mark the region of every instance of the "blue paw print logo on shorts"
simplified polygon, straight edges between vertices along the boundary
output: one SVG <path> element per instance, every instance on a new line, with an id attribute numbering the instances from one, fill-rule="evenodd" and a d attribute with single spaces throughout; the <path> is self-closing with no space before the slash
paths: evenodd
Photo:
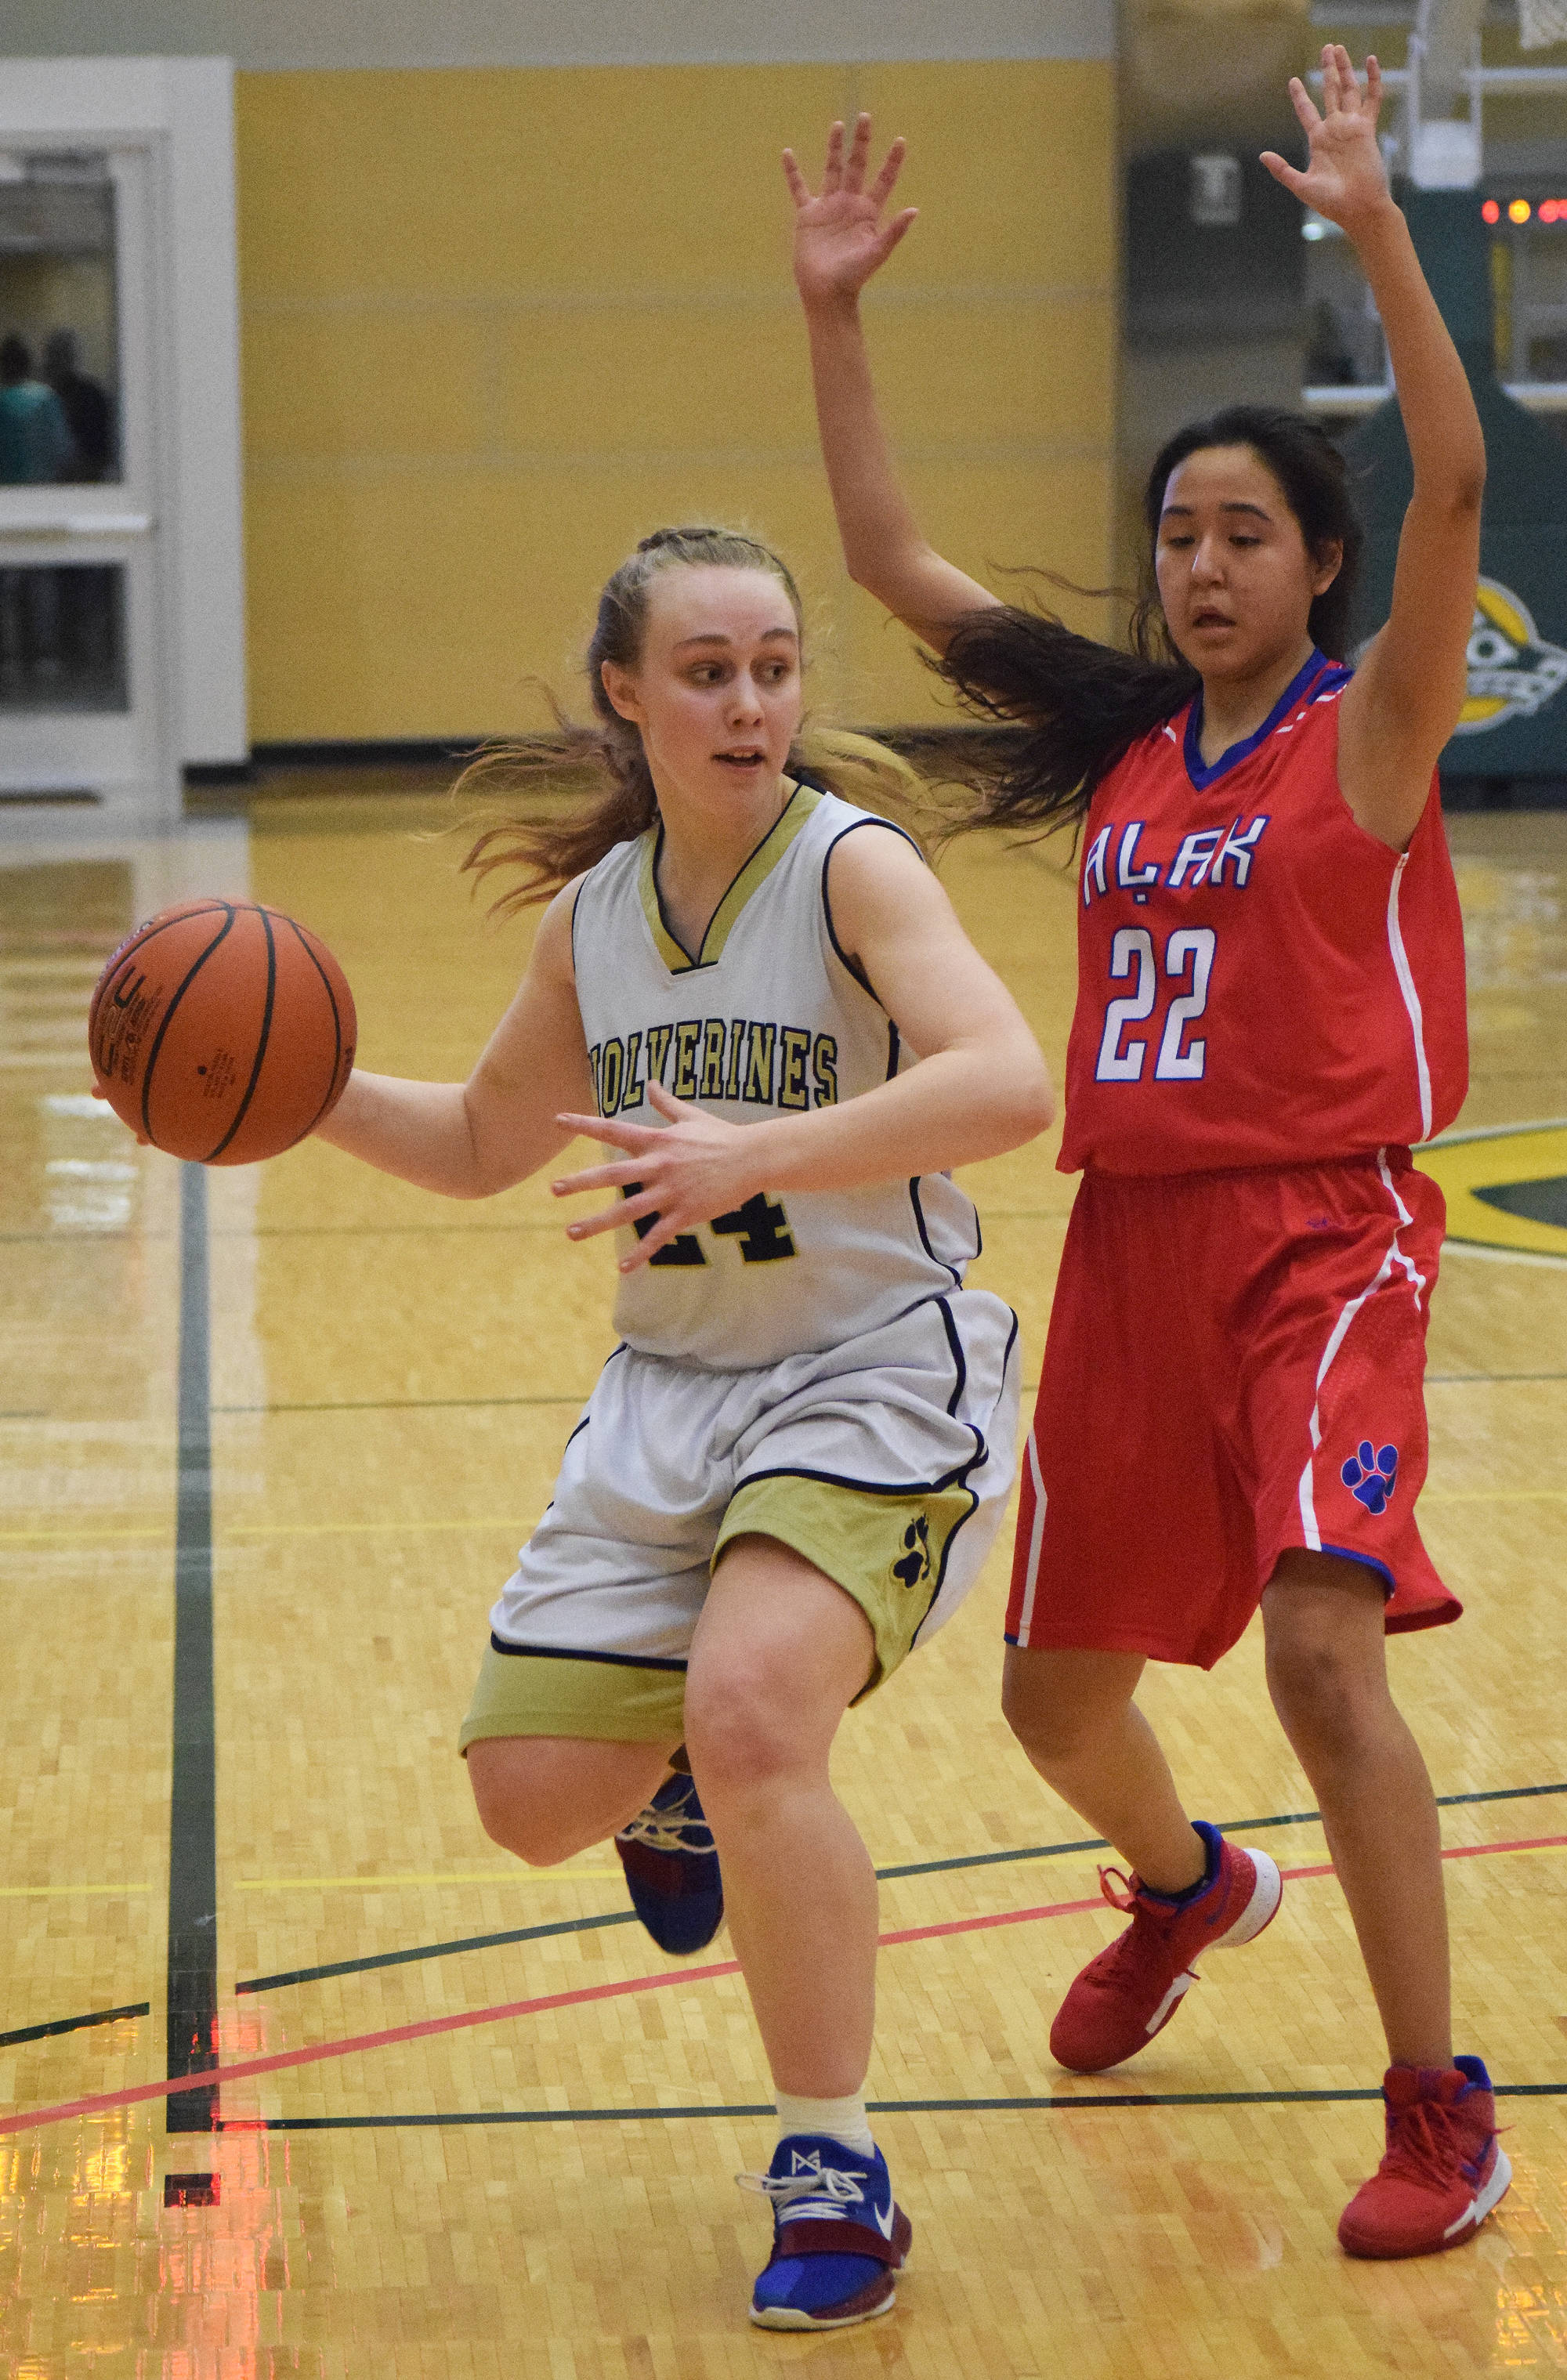
<path id="1" fill-rule="evenodd" d="M 1397 1449 L 1390 1444 L 1375 1450 L 1369 1440 L 1362 1440 L 1355 1454 L 1343 1463 L 1341 1473 L 1343 1483 L 1374 1517 L 1382 1515 L 1395 1488 L 1399 1458 Z"/>

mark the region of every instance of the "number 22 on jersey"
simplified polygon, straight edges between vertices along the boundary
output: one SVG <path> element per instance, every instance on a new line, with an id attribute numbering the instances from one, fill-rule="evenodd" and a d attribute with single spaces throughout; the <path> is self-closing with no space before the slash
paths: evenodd
<path id="1" fill-rule="evenodd" d="M 1180 929 L 1167 935 L 1160 965 L 1152 931 L 1141 926 L 1120 929 L 1114 934 L 1109 972 L 1112 980 L 1135 979 L 1135 989 L 1108 1002 L 1095 1075 L 1101 1083 L 1142 1079 L 1152 1036 L 1136 1037 L 1130 1029 L 1154 1016 L 1161 987 L 1181 986 L 1167 1006 L 1153 1069 L 1154 1080 L 1196 1081 L 1205 1076 L 1207 1038 L 1187 1037 L 1205 1013 L 1216 946 L 1216 930 L 1207 927 Z"/>

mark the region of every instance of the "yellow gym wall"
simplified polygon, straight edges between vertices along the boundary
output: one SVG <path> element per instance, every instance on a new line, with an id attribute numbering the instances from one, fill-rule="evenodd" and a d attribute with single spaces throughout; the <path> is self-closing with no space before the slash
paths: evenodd
<path id="1" fill-rule="evenodd" d="M 778 544 L 800 574 L 815 635 L 813 695 L 844 718 L 887 722 L 935 716 L 939 694 L 898 630 L 844 579 L 815 442 L 805 346 L 788 272 L 788 203 L 776 159 L 788 141 L 815 172 L 830 118 L 869 106 L 881 135 L 907 134 L 906 197 L 923 214 L 867 308 L 887 415 L 919 515 L 942 551 L 1002 589 L 997 567 L 1042 561 L 1088 588 L 1110 577 L 1115 344 L 1113 67 L 1105 62 L 242 73 L 237 81 L 252 741 L 440 737 L 498 732 L 538 719 L 525 682 L 541 674 L 570 697 L 598 587 L 638 535 L 663 521 L 701 516 L 742 522 Z"/>

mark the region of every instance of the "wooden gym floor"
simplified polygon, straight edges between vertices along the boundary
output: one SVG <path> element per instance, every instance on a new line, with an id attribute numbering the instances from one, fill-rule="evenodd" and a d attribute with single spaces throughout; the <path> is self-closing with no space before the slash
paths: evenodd
<path id="1" fill-rule="evenodd" d="M 367 1065 L 440 1077 L 463 1073 L 515 982 L 529 929 L 488 931 L 470 910 L 433 801 L 342 790 L 266 799 L 166 846 L 115 854 L 14 842 L 0 860 L 0 2362 L 13 2380 L 253 2380 L 253 2374 L 480 2375 L 497 2380 L 714 2380 L 774 2372 L 996 2380 L 1526 2372 L 1567 2369 L 1567 1771 L 1559 1607 L 1567 1494 L 1567 817 L 1461 818 L 1452 826 L 1471 935 L 1475 1082 L 1460 1140 L 1434 1153 L 1461 1236 L 1445 1264 L 1431 1337 L 1432 1469 L 1423 1524 L 1468 1618 L 1392 1648 L 1397 1684 L 1444 1799 L 1461 2042 L 1497 2076 L 1516 2183 L 1476 2244 L 1417 2265 L 1351 2265 L 1333 2241 L 1339 2206 L 1379 2154 L 1379 2034 L 1306 1785 L 1269 1711 L 1255 1633 L 1214 1674 L 1152 1673 L 1145 1695 L 1195 1810 L 1257 1832 L 1293 1876 L 1280 1921 L 1244 1959 L 1215 1961 L 1176 2022 L 1135 2065 L 1094 2081 L 1064 2076 L 1045 2046 L 1060 1992 L 1113 1923 L 1096 1900 L 1095 1851 L 1013 1748 L 997 1706 L 1004 1552 L 955 1624 L 844 1728 L 837 1773 L 885 1879 L 876 2125 L 916 2225 L 915 2255 L 889 2322 L 824 2340 L 759 2336 L 744 2320 L 766 2216 L 730 2179 L 770 2155 L 766 2075 L 724 1937 L 692 1968 L 663 1961 L 627 1916 L 613 1853 L 530 1876 L 483 1840 L 453 1746 L 497 1584 L 546 1498 L 562 1442 L 608 1348 L 609 1248 L 568 1249 L 543 1190 L 448 1207 L 310 1145 L 266 1168 L 208 1176 L 140 1150 L 88 1096 L 84 1003 L 104 953 L 137 917 L 188 890 L 249 890 L 323 932 L 355 984 Z M 1072 979 L 1073 890 L 1044 857 L 969 846 L 947 872 L 975 934 L 1021 995 L 1059 1071 Z M 977 1276 L 1018 1305 L 1035 1375 L 1069 1189 L 1043 1145 L 976 1171 L 988 1248 Z M 221 2080 L 171 2094 L 213 2008 Z"/>

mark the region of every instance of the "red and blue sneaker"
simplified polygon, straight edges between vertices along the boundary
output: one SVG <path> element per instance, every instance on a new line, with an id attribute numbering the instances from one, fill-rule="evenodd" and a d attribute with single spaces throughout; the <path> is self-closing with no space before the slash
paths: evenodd
<path id="1" fill-rule="evenodd" d="M 1445 2070 L 1393 2065 L 1383 2079 L 1387 2149 L 1379 2169 L 1358 2191 L 1340 2219 L 1339 2239 L 1347 2253 L 1360 2258 L 1394 2259 L 1436 2252 L 1467 2240 L 1501 2199 L 1512 2179 L 1511 2162 L 1496 2138 L 1494 2092 L 1481 2059 L 1464 2056 Z"/>
<path id="2" fill-rule="evenodd" d="M 1097 2072 L 1114 2066 L 1142 2048 L 1170 2022 L 1197 1976 L 1195 1961 L 1208 1950 L 1241 1946 L 1257 1937 L 1276 1914 L 1282 1896 L 1281 1872 L 1266 1852 L 1234 1847 L 1206 1821 L 1194 1824 L 1208 1851 L 1208 1874 L 1195 1891 L 1179 1897 L 1162 1896 L 1114 1868 L 1100 1868 L 1101 1891 L 1112 1906 L 1130 1912 L 1133 1922 L 1076 1976 L 1056 2015 L 1050 2036 L 1051 2052 L 1060 2064 L 1076 2072 Z"/>
<path id="3" fill-rule="evenodd" d="M 774 2234 L 771 2259 L 756 2282 L 749 2316 L 754 2325 L 773 2329 L 817 2330 L 847 2326 L 890 2313 L 895 2301 L 894 2274 L 906 2259 L 912 2238 L 912 2223 L 893 2199 L 887 2166 L 880 2149 L 868 2157 L 830 2136 L 795 2133 L 779 2143 L 767 2176 L 738 2175 L 740 2185 L 766 2195 L 772 2202 Z"/>
<path id="4" fill-rule="evenodd" d="M 723 1919 L 723 1893 L 717 1852 L 690 1773 L 675 1773 L 667 1778 L 648 1805 L 613 1838 L 636 1912 L 659 1947 L 671 1955 L 688 1956 L 710 1945 Z"/>

